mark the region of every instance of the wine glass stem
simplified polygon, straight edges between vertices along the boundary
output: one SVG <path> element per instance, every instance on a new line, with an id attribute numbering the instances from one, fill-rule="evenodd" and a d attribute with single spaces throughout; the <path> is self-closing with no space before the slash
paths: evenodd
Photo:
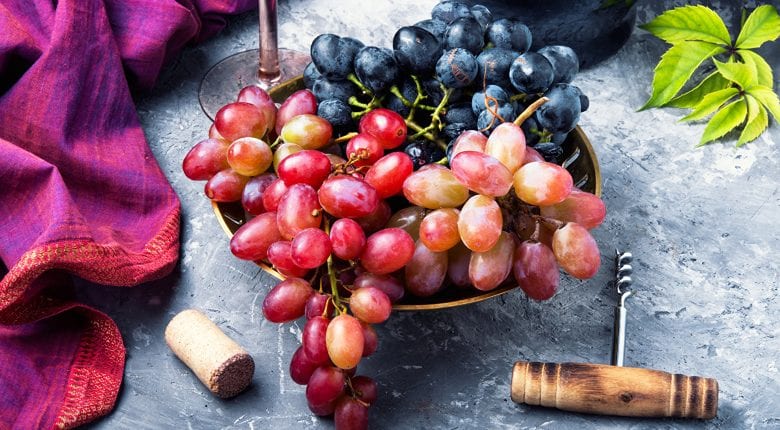
<path id="1" fill-rule="evenodd" d="M 259 0 L 259 64 L 258 77 L 261 87 L 268 89 L 280 80 L 281 76 L 278 47 L 277 8 L 277 4 L 276 0 Z"/>

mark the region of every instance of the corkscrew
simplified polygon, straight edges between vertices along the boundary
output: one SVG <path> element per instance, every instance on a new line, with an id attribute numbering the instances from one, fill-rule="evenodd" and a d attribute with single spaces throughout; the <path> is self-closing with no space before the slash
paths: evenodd
<path id="1" fill-rule="evenodd" d="M 632 295 L 632 253 L 615 251 L 615 279 L 609 285 L 617 290 L 618 298 L 615 313 L 611 360 L 612 365 L 584 363 L 549 363 L 518 361 L 513 368 L 511 384 L 511 398 L 515 402 L 556 408 L 569 411 L 597 414 L 642 417 L 669 417 L 711 419 L 717 414 L 718 400 L 718 382 L 712 378 L 668 373 L 663 371 L 623 366 L 625 351 L 625 342 L 627 311 L 625 305 L 626 299 Z"/>

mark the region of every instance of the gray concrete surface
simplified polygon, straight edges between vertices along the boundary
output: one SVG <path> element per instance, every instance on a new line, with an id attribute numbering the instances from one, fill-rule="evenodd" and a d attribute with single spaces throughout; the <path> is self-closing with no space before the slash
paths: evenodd
<path id="1" fill-rule="evenodd" d="M 373 428 L 601 429 L 700 428 L 780 428 L 780 301 L 778 297 L 778 234 L 780 127 L 776 123 L 758 140 L 739 150 L 731 139 L 701 148 L 694 147 L 705 126 L 676 123 L 682 112 L 670 109 L 635 112 L 647 97 L 653 69 L 665 45 L 639 29 L 616 56 L 580 74 L 575 81 L 591 99 L 591 107 L 580 123 L 596 147 L 602 171 L 608 219 L 595 233 L 604 261 L 596 278 L 583 282 L 564 277 L 560 293 L 547 303 L 529 302 L 519 290 L 481 304 L 437 312 L 397 313 L 379 329 L 380 351 L 362 363 L 359 372 L 377 378 L 380 399 L 370 411 Z M 83 298 L 115 318 L 123 334 L 128 353 L 124 383 L 114 412 L 89 427 L 102 429 L 219 428 L 254 429 L 332 428 L 332 421 L 315 418 L 307 410 L 303 388 L 290 381 L 287 362 L 299 343 L 302 323 L 278 325 L 265 322 L 259 304 L 274 280 L 253 264 L 233 258 L 200 184 L 188 181 L 181 172 L 181 159 L 193 143 L 205 136 L 210 122 L 198 108 L 197 93 L 200 76 L 222 57 L 257 46 L 255 13 L 233 19 L 223 33 L 205 44 L 187 49 L 164 73 L 155 91 L 137 95 L 139 113 L 152 150 L 183 202 L 181 262 L 171 277 L 133 289 L 81 288 Z M 649 420 L 594 416 L 516 405 L 509 398 L 509 376 L 513 360 L 608 362 L 614 297 L 607 287 L 613 272 L 611 260 L 615 247 L 633 251 L 637 296 L 629 302 L 627 365 L 715 377 L 720 381 L 720 411 L 713 421 Z M 170 352 L 163 341 L 163 328 L 177 311 L 197 306 L 254 355 L 257 367 L 251 390 L 232 400 L 216 400 Z M 426 18 L 435 0 L 392 2 L 298 0 L 280 2 L 281 46 L 305 51 L 317 33 L 334 32 L 355 36 L 367 43 L 388 46 L 395 28 Z M 646 22 L 663 9 L 682 2 L 665 2 L 639 4 L 639 22 Z M 780 74 L 780 43 L 766 51 L 774 68 L 776 88 Z M 728 2 L 714 2 L 725 12 Z"/>

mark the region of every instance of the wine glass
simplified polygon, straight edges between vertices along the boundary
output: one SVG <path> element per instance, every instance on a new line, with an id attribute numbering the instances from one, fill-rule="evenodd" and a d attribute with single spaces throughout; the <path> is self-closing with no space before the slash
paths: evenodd
<path id="1" fill-rule="evenodd" d="M 207 116 L 213 120 L 218 110 L 223 106 L 234 101 L 239 90 L 247 85 L 257 85 L 266 90 L 270 89 L 279 84 L 302 74 L 305 67 L 311 60 L 307 53 L 286 49 L 278 48 L 277 0 L 259 0 L 259 48 L 238 53 L 227 57 L 209 69 L 200 83 L 199 98 L 202 109 Z"/>

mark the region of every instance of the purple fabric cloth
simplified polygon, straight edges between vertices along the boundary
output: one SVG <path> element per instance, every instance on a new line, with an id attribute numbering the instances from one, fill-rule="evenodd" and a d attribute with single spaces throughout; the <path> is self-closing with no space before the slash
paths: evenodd
<path id="1" fill-rule="evenodd" d="M 0 428 L 69 428 L 94 420 L 112 409 L 121 381 L 124 363 L 124 347 L 116 325 L 106 314 L 71 301 L 70 276 L 75 275 L 99 284 L 130 286 L 164 276 L 172 270 L 178 257 L 179 201 L 149 151 L 135 111 L 129 87 L 151 88 L 164 63 L 179 52 L 185 44 L 206 38 L 224 26 L 223 15 L 247 11 L 258 4 L 251 0 L 218 1 L 214 0 L 0 0 L 0 261 Z"/>

